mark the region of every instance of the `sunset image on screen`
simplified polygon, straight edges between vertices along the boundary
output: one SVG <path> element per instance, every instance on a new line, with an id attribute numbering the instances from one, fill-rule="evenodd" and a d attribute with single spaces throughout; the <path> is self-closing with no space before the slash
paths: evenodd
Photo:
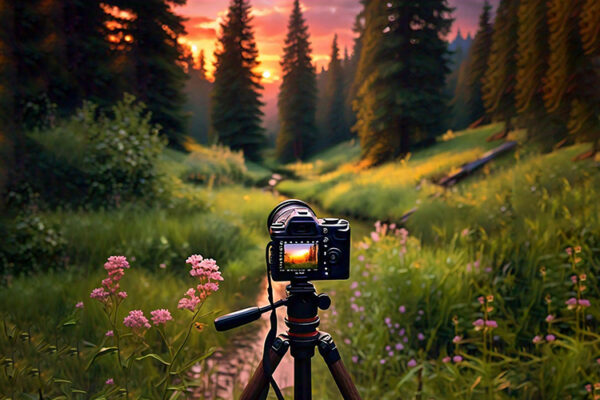
<path id="1" fill-rule="evenodd" d="M 304 243 L 302 244 L 284 244 L 284 269 L 317 269 L 317 245 L 313 243 Z"/>

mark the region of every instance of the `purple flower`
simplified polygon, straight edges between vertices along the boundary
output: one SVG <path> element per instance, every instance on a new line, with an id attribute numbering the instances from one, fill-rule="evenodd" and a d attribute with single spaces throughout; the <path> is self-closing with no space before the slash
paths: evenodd
<path id="1" fill-rule="evenodd" d="M 463 359 L 463 357 L 459 355 L 455 355 L 453 358 L 453 362 L 456 363 L 460 363 Z"/>
<path id="2" fill-rule="evenodd" d="M 351 289 L 356 289 L 358 286 L 359 285 L 358 282 L 354 281 L 356 282 L 352 282 L 352 284 L 350 286 Z"/>
<path id="3" fill-rule="evenodd" d="M 391 319 L 390 317 L 386 317 L 384 320 L 386 324 L 386 325 L 390 326 L 391 324 Z"/>
<path id="4" fill-rule="evenodd" d="M 549 334 L 547 335 L 546 336 L 546 340 L 549 342 L 551 342 L 557 339 L 556 338 L 554 335 L 550 334 Z"/>
<path id="5" fill-rule="evenodd" d="M 113 378 L 110 378 L 106 380 L 105 383 L 107 385 L 113 385 L 114 383 L 114 382 Z"/>
<path id="6" fill-rule="evenodd" d="M 349 338 L 345 338 L 344 341 L 345 344 L 349 345 L 351 344 L 351 340 Z"/>
<path id="7" fill-rule="evenodd" d="M 75 307 L 79 309 L 83 309 L 84 307 L 84 303 L 80 301 L 81 302 L 76 303 Z"/>
<path id="8" fill-rule="evenodd" d="M 388 344 L 385 348 L 386 351 L 390 351 L 391 350 L 391 346 L 389 345 Z"/>
<path id="9" fill-rule="evenodd" d="M 413 368 L 411 367 L 415 367 L 417 364 L 417 363 L 415 359 L 412 359 L 408 361 L 407 366 Z"/>
<path id="10" fill-rule="evenodd" d="M 395 349 L 398 351 L 400 351 L 404 349 L 404 345 L 402 343 L 398 343 L 395 345 Z"/>
<path id="11" fill-rule="evenodd" d="M 485 321 L 487 322 L 485 323 L 487 327 L 493 328 L 497 328 L 498 326 L 497 322 L 494 320 L 487 320 L 489 321 Z"/>
<path id="12" fill-rule="evenodd" d="M 545 318 L 546 322 L 550 323 L 550 322 L 554 321 L 555 317 L 554 315 L 550 314 Z"/>
<path id="13" fill-rule="evenodd" d="M 453 343 L 458 343 L 462 340 L 462 336 L 460 336 L 456 335 L 453 339 L 453 341 L 452 339 Z"/>
<path id="14" fill-rule="evenodd" d="M 356 290 L 354 293 L 355 298 L 356 297 L 360 297 L 361 296 L 361 292 L 360 290 Z"/>
<path id="15" fill-rule="evenodd" d="M 352 356 L 351 358 L 353 363 L 358 363 L 358 356 Z"/>
<path id="16" fill-rule="evenodd" d="M 406 307 L 403 305 L 401 305 L 398 310 L 399 310 L 400 313 L 405 313 L 406 311 Z"/>
<path id="17" fill-rule="evenodd" d="M 107 337 L 113 337 L 114 335 L 114 334 L 113 330 L 110 330 L 106 332 L 105 335 Z"/>
<path id="18" fill-rule="evenodd" d="M 533 338 L 532 342 L 535 344 L 541 343 L 543 339 L 542 340 L 542 336 L 538 335 L 537 335 Z"/>
<path id="19" fill-rule="evenodd" d="M 485 324 L 484 320 L 482 319 L 478 319 L 472 323 L 475 327 L 483 327 Z"/>
<path id="20" fill-rule="evenodd" d="M 381 360 L 380 358 L 380 364 L 382 364 L 382 365 L 386 363 L 386 360 L 382 358 Z"/>
<path id="21" fill-rule="evenodd" d="M 417 337 L 419 341 L 423 341 L 425 339 L 425 335 L 423 333 L 419 332 L 417 336 Z"/>
<path id="22" fill-rule="evenodd" d="M 580 299 L 579 301 L 579 305 L 581 305 L 583 307 L 590 307 L 591 304 L 589 300 L 585 299 Z"/>
<path id="23" fill-rule="evenodd" d="M 443 358 L 442 361 L 443 363 L 447 363 L 451 361 L 451 357 L 447 356 Z"/>
<path id="24" fill-rule="evenodd" d="M 393 351 L 389 351 L 388 354 L 389 357 L 393 357 L 394 353 Z"/>
<path id="25" fill-rule="evenodd" d="M 352 322 L 348 322 L 347 326 L 350 328 L 354 327 L 353 326 L 353 323 Z"/>

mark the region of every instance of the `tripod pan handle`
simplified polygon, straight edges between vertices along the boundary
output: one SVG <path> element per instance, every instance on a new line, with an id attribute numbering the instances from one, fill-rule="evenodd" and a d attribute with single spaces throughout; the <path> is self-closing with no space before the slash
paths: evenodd
<path id="1" fill-rule="evenodd" d="M 261 314 L 261 310 L 257 307 L 252 307 L 234 312 L 217 318 L 214 322 L 217 331 L 224 331 L 249 323 L 254 321 L 260 318 Z"/>

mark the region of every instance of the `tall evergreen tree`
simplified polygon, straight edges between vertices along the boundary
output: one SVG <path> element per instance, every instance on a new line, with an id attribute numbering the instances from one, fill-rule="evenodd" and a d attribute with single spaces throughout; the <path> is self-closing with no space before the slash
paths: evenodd
<path id="1" fill-rule="evenodd" d="M 231 0 L 225 20 L 221 25 L 222 32 L 218 39 L 218 47 L 216 51 L 215 76 L 212 95 L 211 114 L 212 131 L 217 140 L 235 150 L 242 150 L 249 159 L 258 159 L 265 142 L 264 130 L 261 125 L 262 112 L 261 108 L 262 104 L 260 92 L 263 88 L 260 82 L 260 75 L 255 72 L 259 64 L 257 59 L 258 53 L 251 24 L 250 7 L 249 0 Z"/>
<path id="2" fill-rule="evenodd" d="M 277 137 L 276 144 L 278 157 L 282 160 L 286 161 L 305 158 L 312 151 L 316 137 L 316 126 L 315 117 L 317 96 L 316 75 L 315 69 L 312 63 L 308 27 L 302 13 L 299 1 L 295 0 L 289 22 L 287 35 L 285 40 L 284 53 L 281 63 L 283 78 L 278 99 L 278 104 L 280 128 Z"/>
<path id="3" fill-rule="evenodd" d="M 362 7 L 361 11 L 356 16 L 352 29 L 355 35 L 352 53 L 348 66 L 345 67 L 345 71 L 347 82 L 346 106 L 349 126 L 353 127 L 356 123 L 356 114 L 353 107 L 353 103 L 356 98 L 360 81 L 356 77 L 359 63 L 361 56 L 363 44 L 365 28 L 365 10 L 369 0 L 360 0 Z"/>
<path id="4" fill-rule="evenodd" d="M 518 0 L 501 0 L 498 9 L 493 29 L 491 50 L 488 61 L 488 67 L 484 77 L 482 92 L 485 108 L 489 115 L 496 119 L 502 119 L 506 121 L 506 132 L 512 129 L 512 118 L 516 115 L 514 95 L 515 78 L 517 69 L 516 62 L 516 55 L 518 36 Z"/>
<path id="5" fill-rule="evenodd" d="M 172 7 L 185 4 L 187 0 L 114 0 L 115 4 L 124 9 L 131 10 L 135 16 L 129 25 L 129 29 L 125 33 L 130 35 L 128 59 L 133 74 L 131 78 L 132 92 L 145 102 L 152 113 L 152 122 L 160 124 L 171 145 L 179 148 L 182 143 L 182 137 L 185 130 L 185 114 L 182 109 L 185 102 L 184 90 L 186 75 L 181 63 L 182 47 L 176 40 L 186 32 L 183 24 L 184 18 L 175 14 Z"/>
<path id="6" fill-rule="evenodd" d="M 187 103 L 185 108 L 191 115 L 189 120 L 188 129 L 188 134 L 200 143 L 208 144 L 208 135 L 210 124 L 210 95 L 212 84 L 207 78 L 204 51 L 200 50 L 198 62 L 192 65 L 188 70 L 188 74 L 189 78 L 186 84 Z"/>
<path id="7" fill-rule="evenodd" d="M 349 139 L 349 129 L 346 122 L 345 110 L 344 83 L 344 72 L 342 66 L 337 39 L 337 34 L 335 34 L 332 44 L 330 60 L 328 67 L 327 97 L 328 101 L 326 112 L 327 114 L 328 132 L 323 133 L 326 138 L 327 144 L 337 144 L 345 140 Z"/>
<path id="8" fill-rule="evenodd" d="M 587 107 L 581 107 L 584 112 L 574 114 L 573 117 L 581 120 L 585 120 L 588 122 L 580 124 L 588 129 L 588 138 L 594 141 L 594 152 L 600 152 L 600 126 L 598 126 L 600 115 L 600 94 L 598 88 L 600 85 L 600 52 L 600 2 L 593 0 L 584 0 L 580 16 L 579 26 L 583 50 L 586 57 L 587 73 L 588 75 L 583 83 L 587 93 L 582 93 L 585 99 L 588 103 Z M 586 109 L 592 112 L 586 113 Z"/>
<path id="9" fill-rule="evenodd" d="M 445 0 L 418 1 L 414 0 L 370 0 L 365 10 L 366 27 L 362 52 L 356 77 L 360 86 L 355 106 L 358 118 L 355 128 L 360 136 L 363 157 L 373 164 L 408 154 L 413 143 L 430 141 L 441 129 L 442 117 L 445 110 L 445 102 L 442 94 L 446 75 L 449 71 L 447 43 L 443 39 L 449 32 L 452 21 L 449 16 L 451 10 Z"/>
<path id="10" fill-rule="evenodd" d="M 517 63 L 515 94 L 516 107 L 524 122 L 530 137 L 544 135 L 545 139 L 549 139 L 549 135 L 559 132 L 550 128 L 542 97 L 543 82 L 542 78 L 545 74 L 548 67 L 548 37 L 546 0 L 521 0 L 518 11 L 518 30 Z"/>
<path id="11" fill-rule="evenodd" d="M 469 59 L 466 73 L 468 77 L 467 82 L 468 87 L 466 99 L 470 121 L 475 121 L 484 116 L 485 112 L 482 97 L 482 83 L 487 67 L 492 41 L 491 5 L 485 0 L 482 12 L 480 16 L 478 29 L 468 56 Z"/>

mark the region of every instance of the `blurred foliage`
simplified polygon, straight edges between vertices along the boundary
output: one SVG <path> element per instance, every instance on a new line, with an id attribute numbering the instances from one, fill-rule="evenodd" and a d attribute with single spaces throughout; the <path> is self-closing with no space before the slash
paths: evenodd
<path id="1" fill-rule="evenodd" d="M 111 114 L 99 114 L 95 105 L 87 102 L 72 118 L 57 123 L 55 127 L 31 132 L 30 166 L 27 170 L 27 181 L 48 203 L 59 204 L 64 202 L 102 207 L 113 206 L 139 197 L 150 203 L 157 196 L 157 172 L 155 164 L 165 145 L 158 135 L 159 129 L 150 123 L 150 115 L 146 113 L 144 104 L 136 101 L 132 95 L 125 95 L 124 99 L 113 107 Z"/>

